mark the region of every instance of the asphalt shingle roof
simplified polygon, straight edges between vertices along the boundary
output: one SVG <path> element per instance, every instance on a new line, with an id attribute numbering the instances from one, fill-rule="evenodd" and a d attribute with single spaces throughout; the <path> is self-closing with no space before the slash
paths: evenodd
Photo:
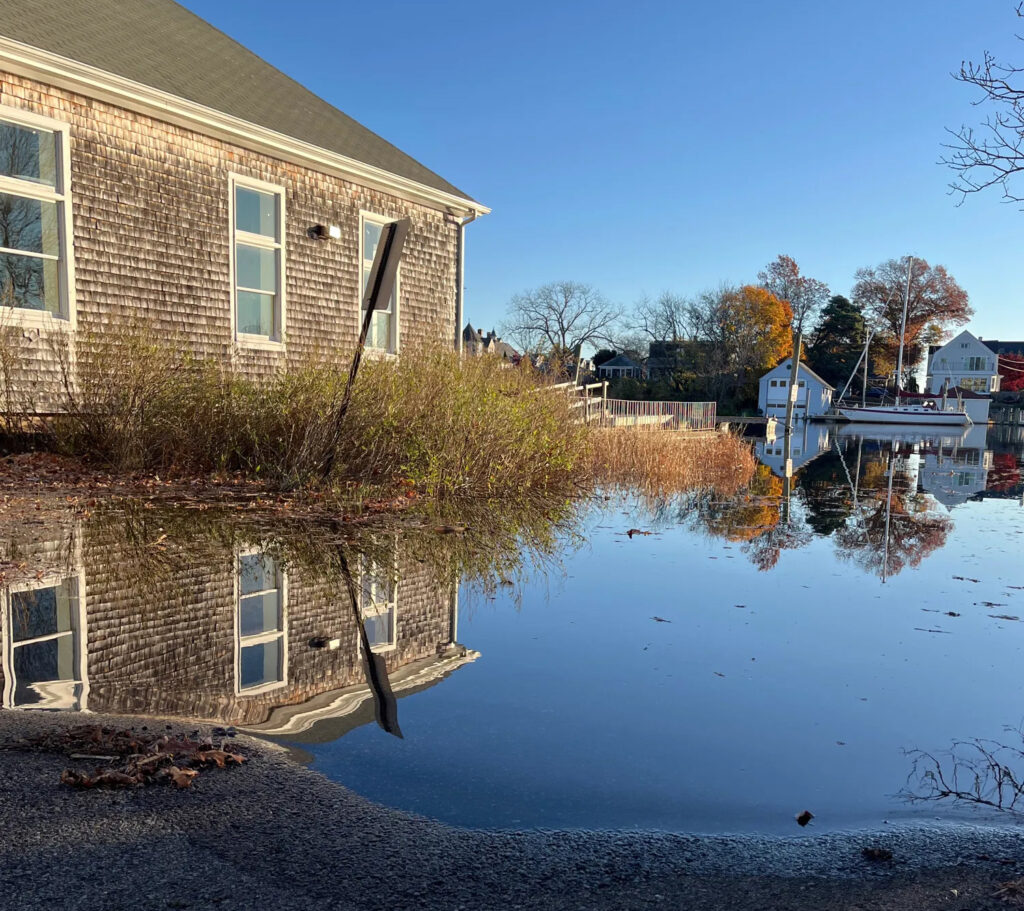
<path id="1" fill-rule="evenodd" d="M 173 0 L 0 0 L 0 35 L 100 69 L 174 95 L 389 172 L 440 191 L 471 199 L 447 181 L 322 99 Z"/>

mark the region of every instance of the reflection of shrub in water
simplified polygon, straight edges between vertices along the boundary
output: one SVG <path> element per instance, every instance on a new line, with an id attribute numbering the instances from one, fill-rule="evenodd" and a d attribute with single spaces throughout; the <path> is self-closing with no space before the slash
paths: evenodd
<path id="1" fill-rule="evenodd" d="M 1017 814 L 1024 808 L 1024 749 L 985 739 L 955 740 L 949 750 L 939 754 L 916 749 L 907 752 L 912 762 L 906 785 L 899 795 L 912 802 L 933 801 L 956 801 Z M 1011 733 L 1024 743 L 1024 728 L 1006 728 Z"/>

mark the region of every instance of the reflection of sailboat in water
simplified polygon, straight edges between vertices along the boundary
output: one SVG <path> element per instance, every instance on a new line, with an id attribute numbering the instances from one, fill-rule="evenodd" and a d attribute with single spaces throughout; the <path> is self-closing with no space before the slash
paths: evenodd
<path id="1" fill-rule="evenodd" d="M 834 534 L 840 556 L 853 560 L 885 582 L 907 566 L 916 567 L 925 556 L 944 544 L 952 524 L 946 516 L 934 514 L 917 492 L 921 463 L 921 443 L 906 443 L 894 435 L 884 447 L 876 452 L 884 458 L 885 487 L 862 487 L 862 469 L 865 476 L 872 463 L 864 460 L 864 437 L 858 437 L 856 462 L 852 476 L 841 443 L 837 448 L 854 500 L 853 512 L 846 525 Z"/>

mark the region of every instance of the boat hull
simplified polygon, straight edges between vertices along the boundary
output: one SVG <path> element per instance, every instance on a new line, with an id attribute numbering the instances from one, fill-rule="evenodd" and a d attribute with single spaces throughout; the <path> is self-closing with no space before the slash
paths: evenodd
<path id="1" fill-rule="evenodd" d="M 838 412 L 849 421 L 878 424 L 902 424 L 940 426 L 964 426 L 972 423 L 968 415 L 961 411 L 944 411 L 921 408 L 917 406 L 889 407 L 871 406 L 863 408 L 849 407 L 839 407 Z"/>

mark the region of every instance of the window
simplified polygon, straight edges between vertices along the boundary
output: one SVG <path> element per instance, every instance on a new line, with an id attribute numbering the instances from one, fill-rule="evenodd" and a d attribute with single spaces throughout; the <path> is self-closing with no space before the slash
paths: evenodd
<path id="1" fill-rule="evenodd" d="M 776 388 L 778 384 L 776 380 L 771 380 L 770 383 L 770 387 Z"/>
<path id="2" fill-rule="evenodd" d="M 365 342 L 368 347 L 390 353 L 398 353 L 398 307 L 401 267 L 399 267 L 393 292 L 385 308 L 378 308 L 375 313 Z M 360 301 L 362 301 L 378 244 L 380 240 L 383 226 L 390 223 L 391 219 L 363 212 L 360 218 Z M 360 302 L 360 326 L 365 313 Z"/>
<path id="3" fill-rule="evenodd" d="M 979 356 L 980 357 L 971 357 L 967 358 L 967 364 L 966 369 L 969 371 L 980 371 L 988 369 L 987 359 Z"/>
<path id="4" fill-rule="evenodd" d="M 285 685 L 287 676 L 286 606 L 285 601 L 286 581 L 275 560 L 265 553 L 256 552 L 240 555 L 237 560 L 236 687 L 239 693 L 260 692 Z"/>
<path id="5" fill-rule="evenodd" d="M 0 107 L 0 306 L 11 308 L 20 322 L 57 318 L 71 320 L 73 316 L 73 277 L 67 125 L 10 108 Z"/>
<path id="6" fill-rule="evenodd" d="M 7 596 L 8 617 L 6 622 L 7 644 L 4 660 L 4 708 L 84 709 L 87 690 L 84 654 L 84 619 L 82 615 L 79 578 L 71 577 L 54 584 L 12 589 Z"/>
<path id="7" fill-rule="evenodd" d="M 361 565 L 360 611 L 371 649 L 375 652 L 385 651 L 394 647 L 396 643 L 396 615 L 397 605 L 396 592 L 397 586 L 394 567 L 384 567 L 364 555 Z"/>
<path id="8" fill-rule="evenodd" d="M 232 175 L 231 182 L 232 239 L 232 264 L 235 330 L 237 339 L 244 344 L 282 344 L 284 340 L 284 217 L 285 201 L 283 188 Z"/>
<path id="9" fill-rule="evenodd" d="M 783 379 L 779 381 L 779 387 L 786 387 L 787 383 L 787 381 Z"/>
<path id="10" fill-rule="evenodd" d="M 980 377 L 963 377 L 958 384 L 961 388 L 975 392 L 984 393 L 988 392 L 989 382 L 986 378 Z"/>
<path id="11" fill-rule="evenodd" d="M 805 381 L 799 379 L 798 384 L 798 388 L 804 388 L 805 386 Z"/>

